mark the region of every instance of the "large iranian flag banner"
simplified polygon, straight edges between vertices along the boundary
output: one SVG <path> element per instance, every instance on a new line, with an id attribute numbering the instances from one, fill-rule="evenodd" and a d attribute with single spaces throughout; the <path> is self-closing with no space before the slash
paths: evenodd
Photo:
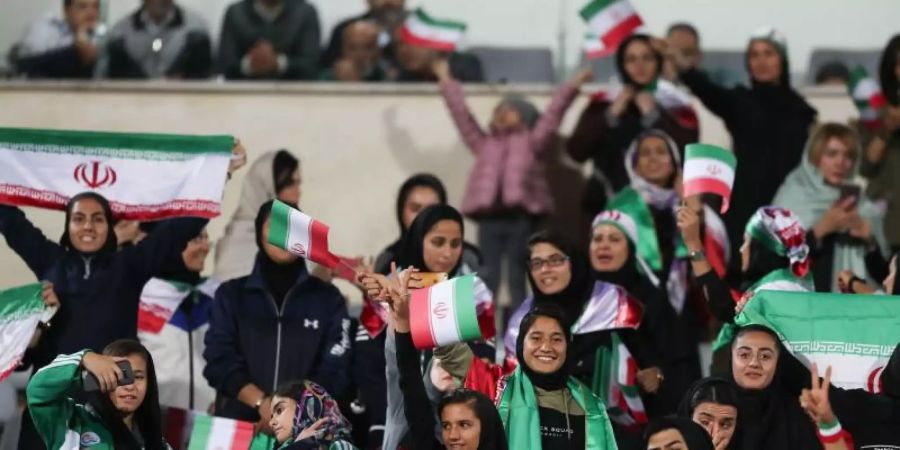
<path id="1" fill-rule="evenodd" d="M 779 335 L 787 348 L 808 367 L 814 361 L 822 371 L 828 365 L 833 366 L 832 383 L 840 387 L 865 389 L 871 392 L 879 392 L 881 373 L 900 339 L 900 301 L 891 296 L 836 294 L 826 294 L 803 292 L 759 291 L 736 319 L 736 325 L 757 324 L 767 326 Z"/>
<path id="2" fill-rule="evenodd" d="M 197 136 L 7 128 L 0 128 L 0 159 L 3 163 L 0 172 L 0 203 L 62 210 L 69 198 L 81 192 L 93 191 L 108 199 L 116 216 L 123 219 L 150 220 L 182 216 L 214 217 L 220 214 L 220 204 L 234 140 L 232 136 Z"/>

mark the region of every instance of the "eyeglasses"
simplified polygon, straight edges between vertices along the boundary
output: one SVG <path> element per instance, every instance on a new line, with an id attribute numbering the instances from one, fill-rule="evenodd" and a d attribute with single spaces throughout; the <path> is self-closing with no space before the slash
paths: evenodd
<path id="1" fill-rule="evenodd" d="M 546 259 L 536 258 L 530 259 L 526 264 L 529 269 L 533 271 L 540 270 L 545 264 L 549 267 L 557 267 L 562 266 L 565 262 L 569 261 L 569 257 L 559 254 L 554 254 Z"/>

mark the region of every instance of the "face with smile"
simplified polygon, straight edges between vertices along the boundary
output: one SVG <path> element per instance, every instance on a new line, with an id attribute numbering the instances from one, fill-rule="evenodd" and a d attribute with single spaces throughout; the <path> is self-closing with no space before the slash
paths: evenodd
<path id="1" fill-rule="evenodd" d="M 628 258 L 629 251 L 627 238 L 623 232 L 615 226 L 610 224 L 601 224 L 594 228 L 590 245 L 590 258 L 593 269 L 599 272 L 615 272 L 623 267 Z"/>
<path id="2" fill-rule="evenodd" d="M 741 388 L 753 390 L 761 390 L 766 388 L 771 384 L 775 374 L 779 353 L 779 349 L 773 337 L 768 333 L 761 331 L 749 331 L 739 335 L 732 346 L 732 372 L 734 380 Z"/>
<path id="3" fill-rule="evenodd" d="M 524 362 L 534 372 L 542 374 L 551 374 L 557 372 L 562 366 L 566 359 L 567 345 L 566 337 L 560 323 L 553 318 L 541 316 L 537 318 L 528 330 L 524 340 L 523 350 Z"/>
<path id="4" fill-rule="evenodd" d="M 190 271 L 195 272 L 202 272 L 205 264 L 205 260 L 210 250 L 209 240 L 207 232 L 205 228 L 200 235 L 189 241 L 182 254 L 182 259 L 186 268 Z"/>
<path id="5" fill-rule="evenodd" d="M 635 166 L 635 172 L 640 176 L 649 182 L 659 187 L 665 187 L 671 178 L 675 171 L 672 159 L 667 143 L 662 137 L 656 136 L 648 136 L 639 143 L 637 151 L 637 158 Z"/>
<path id="6" fill-rule="evenodd" d="M 143 402 L 147 391 L 147 363 L 141 354 L 132 354 L 125 357 L 119 357 L 113 358 L 117 361 L 127 360 L 131 365 L 134 378 L 134 383 L 127 385 L 119 386 L 108 394 L 110 400 L 118 411 L 125 415 L 134 414 Z"/>
<path id="7" fill-rule="evenodd" d="M 423 249 L 423 258 L 427 271 L 448 273 L 456 266 L 462 255 L 462 246 L 463 242 L 462 229 L 459 223 L 453 220 L 445 219 L 437 222 L 432 227 L 424 236 Z"/>
<path id="8" fill-rule="evenodd" d="M 531 253 L 528 263 L 530 274 L 538 290 L 545 295 L 552 295 L 563 291 L 570 284 L 572 277 L 572 267 L 567 255 L 563 254 L 561 250 L 553 245 L 548 243 L 541 242 L 536 244 L 531 247 Z"/>
<path id="9" fill-rule="evenodd" d="M 102 249 L 107 239 L 110 227 L 100 203 L 92 198 L 84 198 L 75 202 L 72 206 L 69 223 L 67 225 L 70 242 L 77 251 L 85 253 L 93 253 Z"/>
<path id="10" fill-rule="evenodd" d="M 471 405 L 466 403 L 453 403 L 445 406 L 441 412 L 442 435 L 445 444 L 445 448 L 456 450 L 477 450 L 479 445 L 481 429 L 481 423 Z"/>
<path id="11" fill-rule="evenodd" d="M 297 402 L 291 398 L 274 396 L 271 401 L 272 407 L 271 418 L 269 424 L 275 435 L 276 440 L 279 444 L 287 441 L 293 437 L 293 428 L 297 406 Z"/>

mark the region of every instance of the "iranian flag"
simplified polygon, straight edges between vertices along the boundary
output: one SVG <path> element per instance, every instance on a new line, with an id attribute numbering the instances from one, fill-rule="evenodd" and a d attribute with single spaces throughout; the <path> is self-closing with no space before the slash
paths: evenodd
<path id="1" fill-rule="evenodd" d="M 869 77 L 864 67 L 860 66 L 856 66 L 852 72 L 848 85 L 849 94 L 857 107 L 860 115 L 860 121 L 866 126 L 871 129 L 878 129 L 881 125 L 881 121 L 879 120 L 880 110 L 886 106 L 887 102 L 881 91 L 879 86 L 875 80 Z"/>
<path id="2" fill-rule="evenodd" d="M 56 209 L 63 209 L 69 198 L 84 191 L 93 191 L 106 197 L 117 217 L 132 220 L 151 220 L 183 216 L 214 217 L 220 215 L 220 204 L 234 140 L 232 136 L 196 136 L 7 128 L 0 128 L 0 161 L 4 162 L 0 175 L 0 203 Z"/>
<path id="3" fill-rule="evenodd" d="M 336 267 L 340 262 L 339 258 L 330 252 L 328 244 L 329 227 L 324 224 L 280 201 L 275 200 L 273 204 L 270 219 L 270 228 L 268 238 L 269 243 L 284 249 L 298 256 L 330 268 Z"/>
<path id="4" fill-rule="evenodd" d="M 427 349 L 481 338 L 482 334 L 479 325 L 475 301 L 475 274 L 470 274 L 436 284 L 431 287 L 412 291 L 410 306 L 411 334 L 415 346 L 420 349 Z"/>
<path id="5" fill-rule="evenodd" d="M 401 37 L 406 43 L 441 51 L 453 51 L 463 38 L 467 25 L 457 21 L 436 19 L 430 16 L 421 8 L 417 8 L 407 18 L 400 30 Z"/>
<path id="6" fill-rule="evenodd" d="M 55 308 L 45 308 L 41 295 L 42 287 L 41 283 L 36 283 L 0 291 L 0 381 L 4 380 L 18 367 L 39 323 L 48 321 L 55 312 Z"/>
<path id="7" fill-rule="evenodd" d="M 642 19 L 628 0 L 593 0 L 581 9 L 580 15 L 587 22 L 589 30 L 599 36 L 602 43 L 607 48 L 614 49 L 628 36 L 643 24 Z"/>
<path id="8" fill-rule="evenodd" d="M 864 389 L 878 394 L 881 388 L 881 375 L 900 338 L 900 302 L 890 296 L 835 294 L 804 292 L 768 291 L 764 290 L 757 293 L 736 319 L 736 325 L 758 324 L 768 327 L 778 334 L 790 352 L 809 367 L 814 361 L 821 370 L 830 365 L 833 369 L 831 381 L 836 386 L 849 389 Z"/>
<path id="9" fill-rule="evenodd" d="M 728 210 L 737 162 L 735 155 L 731 151 L 715 146 L 707 144 L 688 144 L 686 148 L 685 160 L 683 171 L 683 193 L 685 197 L 698 194 L 709 193 L 720 195 L 724 199 L 721 210 L 722 214 Z"/>
<path id="10" fill-rule="evenodd" d="M 253 440 L 254 427 L 252 423 L 205 415 L 197 415 L 194 419 L 188 450 L 248 450 Z"/>
<path id="11" fill-rule="evenodd" d="M 630 428 L 637 428 L 648 421 L 646 412 L 639 394 L 639 389 L 636 379 L 636 375 L 639 369 L 636 361 L 616 332 L 612 332 L 611 337 L 610 355 L 606 366 L 599 368 L 601 372 L 599 376 L 600 384 L 599 388 L 611 419 L 617 423 Z"/>
<path id="12" fill-rule="evenodd" d="M 615 48 L 607 47 L 603 42 L 598 34 L 589 32 L 585 34 L 584 39 L 583 48 L 586 59 L 598 59 L 612 54 L 615 50 Z"/>

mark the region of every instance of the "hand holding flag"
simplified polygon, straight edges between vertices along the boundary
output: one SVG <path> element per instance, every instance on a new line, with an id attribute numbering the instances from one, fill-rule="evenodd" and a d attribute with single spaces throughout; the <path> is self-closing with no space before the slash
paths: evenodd
<path id="1" fill-rule="evenodd" d="M 332 269 L 341 262 L 338 257 L 330 252 L 328 244 L 329 227 L 324 224 L 276 199 L 272 206 L 270 218 L 270 228 L 268 236 L 268 242 L 293 254 Z"/>
<path id="2" fill-rule="evenodd" d="M 737 163 L 736 156 L 730 151 L 711 144 L 687 144 L 683 173 L 683 197 L 689 197 L 696 194 L 709 193 L 720 195 L 723 199 L 721 212 L 725 213 L 728 209 Z"/>

